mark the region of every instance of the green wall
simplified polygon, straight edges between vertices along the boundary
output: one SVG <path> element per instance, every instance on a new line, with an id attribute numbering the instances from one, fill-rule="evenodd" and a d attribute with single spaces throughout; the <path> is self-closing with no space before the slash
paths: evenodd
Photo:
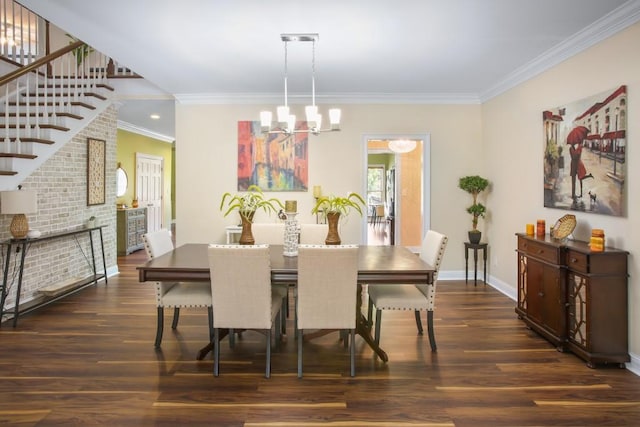
<path id="1" fill-rule="evenodd" d="M 163 194 L 163 227 L 168 228 L 175 217 L 174 214 L 173 203 L 174 197 L 173 193 L 174 185 L 173 181 L 174 149 L 174 145 L 163 141 L 139 134 L 119 129 L 117 130 L 117 139 L 116 160 L 127 173 L 129 184 L 125 195 L 117 199 L 116 203 L 130 206 L 135 195 L 135 184 L 136 180 L 135 173 L 135 159 L 136 153 L 145 154 L 164 158 Z"/>

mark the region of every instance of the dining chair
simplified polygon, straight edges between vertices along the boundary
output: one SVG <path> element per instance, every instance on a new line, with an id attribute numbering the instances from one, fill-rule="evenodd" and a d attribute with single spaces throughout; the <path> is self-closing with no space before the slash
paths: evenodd
<path id="1" fill-rule="evenodd" d="M 328 232 L 328 225 L 324 224 L 302 223 L 300 226 L 300 244 L 309 244 L 324 245 Z"/>
<path id="2" fill-rule="evenodd" d="M 349 334 L 345 338 L 350 343 L 350 375 L 355 376 L 355 342 L 357 281 L 358 269 L 358 245 L 300 245 L 298 249 L 298 273 L 296 323 L 298 342 L 298 377 L 302 378 L 304 331 L 311 329 L 325 329 L 348 330 Z"/>
<path id="3" fill-rule="evenodd" d="M 422 242 L 419 257 L 434 268 L 433 283 L 429 285 L 395 284 L 368 284 L 369 299 L 368 310 L 368 317 L 370 325 L 371 323 L 373 305 L 376 307 L 375 334 L 375 342 L 379 345 L 381 326 L 381 311 L 386 310 L 407 310 L 414 311 L 418 333 L 422 336 L 423 330 L 419 311 L 426 311 L 429 340 L 432 351 L 437 351 L 433 323 L 433 315 L 438 273 L 448 240 L 447 236 L 433 230 L 428 230 Z"/>
<path id="4" fill-rule="evenodd" d="M 376 205 L 375 208 L 375 225 L 379 225 L 383 224 L 386 220 L 385 208 L 384 205 Z"/>
<path id="5" fill-rule="evenodd" d="M 220 348 L 219 341 L 220 329 L 248 329 L 257 330 L 266 334 L 266 362 L 265 377 L 269 379 L 271 370 L 271 328 L 275 325 L 276 337 L 278 343 L 280 327 L 279 323 L 282 304 L 282 295 L 272 289 L 269 245 L 217 245 L 213 244 L 208 246 L 208 255 L 211 279 L 211 293 L 214 315 L 212 323 L 214 334 L 214 375 L 219 376 Z"/>
<path id="6" fill-rule="evenodd" d="M 284 245 L 285 223 L 252 223 L 252 233 L 256 244 L 280 245 Z M 286 317 L 288 317 L 289 311 L 288 295 L 290 286 L 288 285 L 277 284 L 272 287 L 282 296 L 284 309 L 281 314 L 282 315 L 281 324 L 282 333 L 286 335 Z"/>
<path id="7" fill-rule="evenodd" d="M 156 282 L 157 324 L 156 338 L 154 344 L 156 348 L 160 347 L 163 335 L 164 317 L 164 307 L 174 308 L 172 325 L 172 329 L 176 329 L 178 324 L 180 312 L 180 308 L 202 307 L 206 307 L 210 318 L 214 315 L 212 312 L 211 291 L 210 284 L 206 282 Z M 174 249 L 171 231 L 164 229 L 144 234 L 142 237 L 146 254 L 150 260 L 162 255 Z M 214 335 L 211 327 L 209 333 L 210 339 Z"/>

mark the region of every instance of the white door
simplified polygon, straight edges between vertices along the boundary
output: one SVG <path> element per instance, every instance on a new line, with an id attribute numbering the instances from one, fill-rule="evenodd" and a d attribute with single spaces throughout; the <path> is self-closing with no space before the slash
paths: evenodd
<path id="1" fill-rule="evenodd" d="M 147 207 L 147 231 L 151 232 L 159 230 L 163 228 L 162 220 L 163 216 L 163 158 L 146 154 L 136 153 L 136 196 L 140 207 Z"/>

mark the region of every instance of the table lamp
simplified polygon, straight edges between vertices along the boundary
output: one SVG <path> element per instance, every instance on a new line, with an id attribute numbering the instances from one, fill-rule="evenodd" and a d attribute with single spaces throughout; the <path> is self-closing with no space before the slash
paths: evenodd
<path id="1" fill-rule="evenodd" d="M 16 191 L 4 191 L 0 193 L 0 213 L 5 214 L 14 214 L 10 227 L 10 231 L 14 239 L 22 239 L 26 237 L 29 230 L 28 220 L 25 214 L 33 213 L 37 213 L 37 192 L 33 190 L 22 190 L 20 185 Z"/>

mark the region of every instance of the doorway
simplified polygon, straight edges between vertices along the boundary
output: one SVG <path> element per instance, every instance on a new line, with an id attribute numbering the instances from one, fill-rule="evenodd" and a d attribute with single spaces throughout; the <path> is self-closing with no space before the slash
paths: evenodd
<path id="1" fill-rule="evenodd" d="M 369 170 L 383 166 L 385 170 L 384 194 L 381 198 L 383 202 L 368 200 L 368 215 L 364 216 L 363 227 L 363 240 L 365 244 L 390 244 L 390 240 L 395 244 L 412 247 L 420 245 L 423 237 L 430 226 L 430 134 L 375 134 L 363 136 L 365 167 L 365 178 L 363 194 L 369 194 L 370 183 Z M 408 153 L 395 153 L 389 147 L 389 141 L 400 140 L 416 140 L 416 148 Z M 374 219 L 376 225 L 372 225 L 372 215 L 375 215 L 374 206 L 382 204 L 382 208 L 378 207 L 378 212 L 383 212 L 384 217 Z M 391 240 L 385 234 L 385 230 L 392 236 Z"/>
<path id="2" fill-rule="evenodd" d="M 159 230 L 163 227 L 163 202 L 162 198 L 163 192 L 163 158 L 146 154 L 136 153 L 136 196 L 140 207 L 147 207 L 147 232 L 151 232 Z"/>

